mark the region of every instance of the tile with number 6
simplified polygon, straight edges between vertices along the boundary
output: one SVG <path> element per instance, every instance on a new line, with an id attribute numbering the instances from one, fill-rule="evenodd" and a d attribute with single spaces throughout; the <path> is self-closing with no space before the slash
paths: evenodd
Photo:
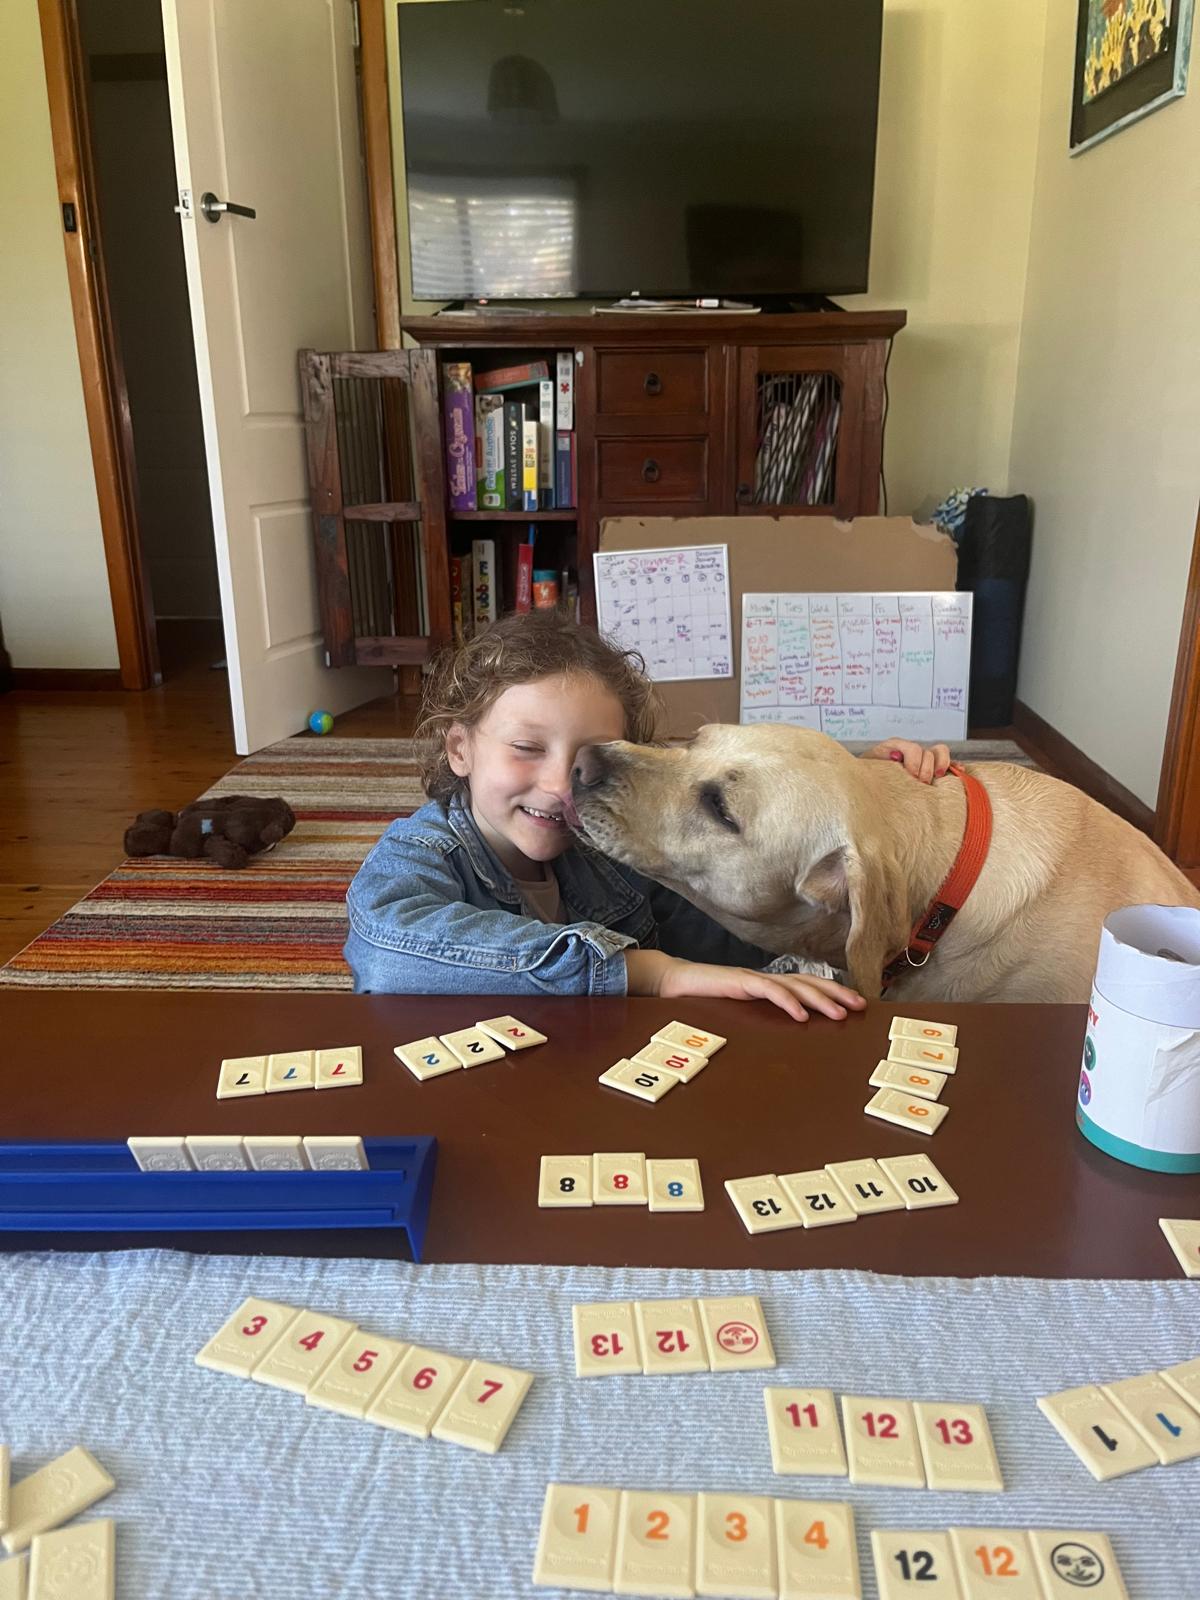
<path id="1" fill-rule="evenodd" d="M 984 1406 L 972 1403 L 915 1401 L 913 1407 L 927 1484 L 930 1489 L 988 1492 L 1002 1492 L 1004 1485 Z"/>
<path id="2" fill-rule="evenodd" d="M 472 1360 L 432 1427 L 432 1437 L 487 1454 L 498 1453 L 533 1382 L 533 1374 L 480 1360 Z"/>
<path id="3" fill-rule="evenodd" d="M 699 1309 L 696 1300 L 643 1300 L 635 1303 L 635 1316 L 642 1353 L 642 1370 L 646 1375 L 703 1372 L 709 1371 L 707 1351 L 700 1322 Z"/>
<path id="4" fill-rule="evenodd" d="M 773 1468 L 779 1475 L 842 1476 L 847 1475 L 847 1463 L 833 1393 L 825 1389 L 765 1387 L 763 1391 Z"/>
<path id="5" fill-rule="evenodd" d="M 406 1343 L 382 1337 L 360 1329 L 346 1341 L 306 1394 L 306 1403 L 358 1419 L 363 1418 L 368 1406 L 409 1347 Z"/>
<path id="6" fill-rule="evenodd" d="M 576 1377 L 586 1377 L 641 1373 L 642 1361 L 632 1302 L 575 1303 L 572 1308 L 572 1322 Z"/>
<path id="7" fill-rule="evenodd" d="M 778 1593 L 776 1553 L 772 1503 L 768 1498 L 747 1495 L 700 1493 L 697 1498 L 697 1554 L 696 1593 L 701 1596 L 732 1596 L 752 1600 L 774 1600 Z"/>
<path id="8" fill-rule="evenodd" d="M 649 1195 L 649 1210 L 653 1212 L 679 1211 L 684 1212 L 703 1211 L 705 1208 L 699 1161 L 693 1158 L 648 1158 L 646 1164 Z"/>
<path id="9" fill-rule="evenodd" d="M 543 1155 L 540 1160 L 538 1206 L 542 1208 L 589 1207 L 593 1205 L 592 1188 L 592 1159 L 590 1155 L 574 1156 L 561 1156 Z"/>
<path id="10" fill-rule="evenodd" d="M 534 1585 L 587 1592 L 608 1592 L 612 1589 L 620 1490 L 580 1485 L 549 1484 L 546 1491 L 533 1572 Z"/>
<path id="11" fill-rule="evenodd" d="M 949 1530 L 951 1544 L 958 1566 L 964 1600 L 1043 1600 L 1033 1564 L 1032 1549 L 1027 1534 L 1021 1529 L 977 1527 L 969 1528 L 953 1527 Z"/>
<path id="12" fill-rule="evenodd" d="M 875 1529 L 871 1533 L 871 1545 L 880 1600 L 964 1600 L 947 1532 Z"/>
<path id="13" fill-rule="evenodd" d="M 431 1429 L 468 1365 L 464 1359 L 424 1347 L 412 1346 L 402 1358 L 388 1380 L 367 1408 L 365 1420 L 423 1439 L 429 1438 Z"/>
<path id="14" fill-rule="evenodd" d="M 860 1600 L 862 1595 L 853 1508 L 849 1503 L 776 1499 L 774 1507 L 779 1566 L 780 1600 Z"/>
<path id="15" fill-rule="evenodd" d="M 625 1491 L 621 1496 L 613 1589 L 616 1594 L 688 1597 L 694 1596 L 695 1496 L 670 1493 Z"/>

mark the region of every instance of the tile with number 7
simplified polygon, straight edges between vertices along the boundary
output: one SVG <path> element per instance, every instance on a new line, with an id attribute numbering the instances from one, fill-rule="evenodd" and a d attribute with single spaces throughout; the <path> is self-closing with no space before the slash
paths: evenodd
<path id="1" fill-rule="evenodd" d="M 687 1299 L 635 1302 L 635 1316 L 642 1354 L 642 1372 L 647 1375 L 708 1372 L 709 1364 L 697 1302 Z"/>
<path id="2" fill-rule="evenodd" d="M 913 1407 L 927 1484 L 930 1489 L 988 1492 L 1002 1492 L 1004 1484 L 984 1406 L 972 1403 L 915 1401 Z"/>
<path id="3" fill-rule="evenodd" d="M 646 1164 L 649 1193 L 649 1211 L 654 1212 L 696 1212 L 705 1210 L 704 1198 L 699 1161 L 693 1158 L 648 1158 Z"/>
<path id="4" fill-rule="evenodd" d="M 773 1468 L 778 1475 L 829 1476 L 847 1476 L 847 1464 L 834 1397 L 828 1389 L 765 1387 L 763 1391 Z"/>
<path id="5" fill-rule="evenodd" d="M 576 1376 L 580 1378 L 642 1373 L 642 1360 L 634 1311 L 632 1302 L 575 1303 L 572 1308 L 572 1323 Z"/>
<path id="6" fill-rule="evenodd" d="M 432 1427 L 432 1437 L 487 1454 L 494 1454 L 499 1451 L 533 1382 L 533 1375 L 521 1370 L 473 1359 Z"/>
<path id="7" fill-rule="evenodd" d="M 779 1565 L 780 1600 L 862 1600 L 853 1507 L 849 1503 L 775 1499 L 774 1506 Z"/>
<path id="8" fill-rule="evenodd" d="M 1031 1545 L 1026 1532 L 1016 1528 L 952 1527 L 949 1533 L 963 1588 L 963 1600 L 1044 1600 L 1034 1568 Z"/>
<path id="9" fill-rule="evenodd" d="M 361 1085 L 363 1081 L 362 1056 L 361 1046 L 338 1048 L 317 1051 L 316 1066 L 316 1086 L 318 1090 L 329 1088 Z"/>
<path id="10" fill-rule="evenodd" d="M 478 1022 L 475 1026 L 512 1051 L 516 1051 L 534 1047 L 548 1042 L 547 1036 L 512 1015 L 504 1015 Z"/>

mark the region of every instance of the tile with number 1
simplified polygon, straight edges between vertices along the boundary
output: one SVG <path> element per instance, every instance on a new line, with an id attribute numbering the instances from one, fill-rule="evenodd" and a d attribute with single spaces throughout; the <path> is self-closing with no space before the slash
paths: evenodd
<path id="1" fill-rule="evenodd" d="M 849 1503 L 776 1499 L 774 1507 L 779 1566 L 780 1600 L 860 1600 L 862 1595 L 853 1508 Z"/>
<path id="2" fill-rule="evenodd" d="M 923 1488 L 926 1482 L 912 1406 L 908 1400 L 844 1395 L 840 1399 L 851 1483 Z"/>
<path id="3" fill-rule="evenodd" d="M 1148 1373 L 1103 1386 L 1103 1391 L 1134 1427 L 1158 1457 L 1160 1464 L 1169 1465 L 1200 1456 L 1200 1417 L 1158 1373 Z"/>
<path id="4" fill-rule="evenodd" d="M 533 1572 L 534 1585 L 588 1592 L 608 1592 L 612 1589 L 620 1493 L 617 1489 L 578 1485 L 549 1484 L 546 1491 Z"/>
<path id="5" fill-rule="evenodd" d="M 1004 1485 L 984 1407 L 974 1403 L 916 1401 L 913 1406 L 928 1488 L 934 1490 L 1003 1491 Z"/>
<path id="6" fill-rule="evenodd" d="M 1157 1458 L 1140 1433 L 1097 1385 L 1081 1385 L 1037 1400 L 1038 1407 L 1063 1439 L 1098 1481 L 1105 1481 L 1157 1464 Z"/>
<path id="7" fill-rule="evenodd" d="M 1032 1548 L 1026 1533 L 1021 1529 L 952 1527 L 949 1531 L 951 1545 L 956 1558 L 963 1590 L 963 1600 L 1043 1600 L 1033 1564 Z"/>
<path id="8" fill-rule="evenodd" d="M 576 1377 L 584 1377 L 642 1373 L 642 1361 L 632 1302 L 577 1303 L 571 1308 Z"/>
<path id="9" fill-rule="evenodd" d="M 828 1389 L 765 1387 L 763 1391 L 773 1469 L 779 1475 L 825 1476 L 846 1476 L 847 1464 L 834 1398 Z"/>

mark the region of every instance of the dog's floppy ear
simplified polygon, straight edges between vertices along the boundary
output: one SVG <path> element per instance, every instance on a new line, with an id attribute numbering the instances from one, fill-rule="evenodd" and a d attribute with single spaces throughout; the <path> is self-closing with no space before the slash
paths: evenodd
<path id="1" fill-rule="evenodd" d="M 795 885 L 799 896 L 833 914 L 849 913 L 849 927 L 846 938 L 845 963 L 852 985 L 868 998 L 879 997 L 883 964 L 904 941 L 908 931 L 906 897 L 902 875 L 885 850 L 873 843 L 868 857 L 847 842 L 824 855 L 804 872 Z"/>

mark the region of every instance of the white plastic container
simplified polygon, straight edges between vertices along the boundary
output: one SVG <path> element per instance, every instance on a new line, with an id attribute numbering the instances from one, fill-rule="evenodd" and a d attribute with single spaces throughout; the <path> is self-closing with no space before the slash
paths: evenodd
<path id="1" fill-rule="evenodd" d="M 1112 913 L 1104 923 L 1085 1039 L 1076 1115 L 1079 1128 L 1093 1144 L 1121 1161 L 1161 1172 L 1200 1172 L 1200 910 L 1142 904 Z"/>

